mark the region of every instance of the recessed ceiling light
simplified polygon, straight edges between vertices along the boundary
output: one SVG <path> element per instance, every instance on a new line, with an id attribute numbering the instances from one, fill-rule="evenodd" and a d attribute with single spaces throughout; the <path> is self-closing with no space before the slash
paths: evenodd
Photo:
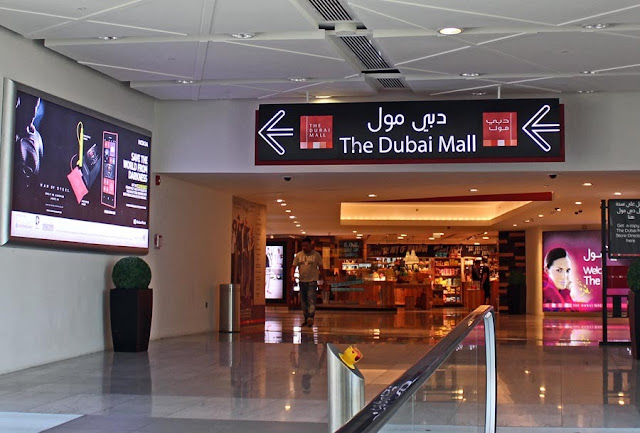
<path id="1" fill-rule="evenodd" d="M 293 77 L 288 79 L 290 80 L 288 81 L 297 82 L 303 82 L 307 81 L 307 78 L 301 77 Z"/>
<path id="2" fill-rule="evenodd" d="M 297 226 L 298 228 L 302 226 L 300 224 L 296 224 L 296 228 Z"/>
<path id="3" fill-rule="evenodd" d="M 614 192 L 614 195 L 619 196 L 623 195 L 622 194 L 621 192 Z"/>
<path id="4" fill-rule="evenodd" d="M 281 206 L 285 207 L 288 205 L 284 202 L 280 203 Z"/>
<path id="5" fill-rule="evenodd" d="M 439 33 L 443 35 L 456 35 L 461 33 L 464 31 L 460 28 L 454 27 L 445 27 L 447 28 L 442 28 L 438 30 L 438 34 Z"/>
<path id="6" fill-rule="evenodd" d="M 399 236 L 398 235 L 397 239 L 401 240 L 405 238 L 401 236 Z"/>
<path id="7" fill-rule="evenodd" d="M 595 30 L 603 29 L 608 27 L 608 24 L 604 23 L 596 23 L 594 24 L 586 24 L 582 26 L 584 29 Z"/>
<path id="8" fill-rule="evenodd" d="M 290 219 L 296 219 L 296 216 L 290 215 L 292 216 L 289 216 Z"/>
<path id="9" fill-rule="evenodd" d="M 471 72 L 469 73 L 461 73 L 460 76 L 465 77 L 477 77 L 481 75 L 480 73 Z"/>
<path id="10" fill-rule="evenodd" d="M 575 203 L 576 205 L 580 205 L 583 203 L 580 201 L 576 201 Z"/>
<path id="11" fill-rule="evenodd" d="M 582 74 L 586 74 L 587 75 L 592 74 L 596 74 L 596 72 L 591 70 L 584 70 L 586 71 L 581 71 Z"/>
<path id="12" fill-rule="evenodd" d="M 253 33 L 245 33 L 239 32 L 241 33 L 230 33 L 229 35 L 234 38 L 239 39 L 250 39 L 254 37 L 256 35 Z"/>
<path id="13" fill-rule="evenodd" d="M 369 199 L 370 198 L 374 198 L 378 196 L 375 194 L 368 194 Z"/>
<path id="14" fill-rule="evenodd" d="M 469 191 L 472 192 L 478 192 L 478 189 L 476 188 L 470 188 Z"/>
<path id="15" fill-rule="evenodd" d="M 177 83 L 180 84 L 192 84 L 195 82 L 192 80 L 186 80 L 182 79 L 184 80 L 177 80 Z"/>
<path id="16" fill-rule="evenodd" d="M 286 213 L 290 213 L 293 212 L 289 209 L 286 209 L 285 211 Z"/>
<path id="17" fill-rule="evenodd" d="M 483 239 L 486 240 L 490 239 L 489 236 L 483 236 Z"/>
<path id="18" fill-rule="evenodd" d="M 591 182 L 584 182 L 582 185 L 582 186 L 589 187 L 593 185 Z"/>
<path id="19" fill-rule="evenodd" d="M 444 234 L 443 232 L 436 232 L 438 233 L 434 233 L 432 234 L 436 237 L 445 235 Z"/>
<path id="20" fill-rule="evenodd" d="M 333 97 L 330 95 L 317 95 L 316 94 L 315 99 L 330 99 Z"/>
<path id="21" fill-rule="evenodd" d="M 544 216 L 544 214 L 538 214 L 539 219 L 540 218 L 543 218 Z"/>
<path id="22" fill-rule="evenodd" d="M 277 199 L 276 201 L 277 203 L 281 203 L 285 201 L 282 199 Z"/>
<path id="23" fill-rule="evenodd" d="M 301 234 L 306 234 L 306 231 L 301 231 Z"/>
<path id="24" fill-rule="evenodd" d="M 399 236 L 405 237 L 408 235 L 406 234 L 402 234 Z"/>
<path id="25" fill-rule="evenodd" d="M 356 230 L 351 231 L 354 233 L 355 233 L 359 232 Z"/>
<path id="26" fill-rule="evenodd" d="M 480 245 L 480 243 L 478 242 L 474 242 L 474 245 Z"/>
<path id="27" fill-rule="evenodd" d="M 298 224 L 300 222 L 296 220 L 295 219 L 294 224 Z"/>
<path id="28" fill-rule="evenodd" d="M 519 225 L 517 224 L 513 224 L 513 227 L 517 227 Z"/>
<path id="29" fill-rule="evenodd" d="M 435 237 L 430 237 L 427 239 L 431 240 L 435 240 Z"/>
<path id="30" fill-rule="evenodd" d="M 557 207 L 556 206 L 555 211 L 560 212 L 561 210 L 561 208 Z"/>
<path id="31" fill-rule="evenodd" d="M 116 36 L 101 36 L 97 38 L 103 40 L 108 41 L 112 41 L 117 40 L 120 38 Z"/>

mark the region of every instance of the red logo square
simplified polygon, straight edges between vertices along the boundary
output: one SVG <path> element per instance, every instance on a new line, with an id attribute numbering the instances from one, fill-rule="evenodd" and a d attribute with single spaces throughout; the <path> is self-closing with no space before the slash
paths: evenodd
<path id="1" fill-rule="evenodd" d="M 517 146 L 517 112 L 485 112 L 483 115 L 483 146 L 486 147 L 513 146 Z"/>
<path id="2" fill-rule="evenodd" d="M 300 121 L 300 149 L 333 149 L 333 115 L 325 115 L 323 116 L 301 116 Z"/>

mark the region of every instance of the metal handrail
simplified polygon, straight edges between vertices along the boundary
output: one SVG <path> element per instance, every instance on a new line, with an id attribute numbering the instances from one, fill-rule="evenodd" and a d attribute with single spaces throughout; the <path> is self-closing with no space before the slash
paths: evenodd
<path id="1" fill-rule="evenodd" d="M 460 344 L 480 322 L 484 322 L 485 328 L 486 360 L 486 394 L 485 433 L 494 433 L 496 428 L 497 386 L 496 347 L 494 315 L 493 306 L 483 305 L 473 311 L 426 354 L 395 381 L 381 392 L 348 422 L 335 433 L 374 433 L 380 430 L 403 405 L 406 401 L 412 397 L 440 366 L 444 363 Z"/>

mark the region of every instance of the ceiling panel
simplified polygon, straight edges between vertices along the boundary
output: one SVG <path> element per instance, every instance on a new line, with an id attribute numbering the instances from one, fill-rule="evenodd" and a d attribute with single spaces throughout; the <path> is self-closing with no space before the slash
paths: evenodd
<path id="1" fill-rule="evenodd" d="M 128 37 L 140 37 L 173 35 L 175 33 L 168 33 L 162 30 L 137 27 L 132 27 L 92 21 L 74 21 L 62 26 L 55 27 L 41 32 L 39 31 L 32 34 L 33 38 L 56 39 L 91 38 L 108 37 L 114 36 L 119 38 Z"/>
<path id="2" fill-rule="evenodd" d="M 488 92 L 490 88 L 495 85 L 480 80 L 468 79 L 470 80 L 463 79 L 429 80 L 423 80 L 416 78 L 408 77 L 407 83 L 415 93 L 430 93 L 466 89 L 478 89 L 477 92 Z M 476 90 L 469 90 L 466 92 L 470 95 Z"/>
<path id="3" fill-rule="evenodd" d="M 434 30 L 445 27 L 502 27 L 515 25 L 514 21 L 501 17 L 495 17 L 487 15 L 457 12 L 451 8 L 447 8 L 448 2 L 427 2 L 431 4 L 440 4 L 435 7 L 426 7 L 425 2 L 396 2 L 385 0 L 358 0 L 349 2 L 355 12 L 368 29 L 387 29 L 391 28 L 408 29 L 430 29 Z M 533 23 L 525 23 L 531 25 Z"/>
<path id="4" fill-rule="evenodd" d="M 284 29 L 288 31 L 297 31 L 316 30 L 319 26 L 308 18 L 298 9 L 292 6 L 292 2 L 288 0 L 216 0 L 215 5 L 215 11 L 212 30 L 215 33 L 253 32 L 278 32 Z"/>
<path id="5" fill-rule="evenodd" d="M 400 68 L 407 67 L 456 75 L 463 73 L 473 72 L 484 74 L 520 74 L 525 73 L 544 74 L 550 71 L 529 61 L 520 58 L 514 54 L 506 54 L 496 50 L 485 47 L 472 47 L 468 49 L 446 53 L 439 56 L 411 62 L 403 64 Z"/>
<path id="6" fill-rule="evenodd" d="M 516 40 L 506 40 L 493 43 L 491 47 L 506 54 L 518 57 L 526 55 L 529 61 L 555 71 L 562 72 L 576 73 L 587 70 L 596 70 L 638 63 L 640 56 L 640 42 L 635 39 L 594 32 L 583 32 L 581 33 L 554 33 L 538 34 Z"/>
<path id="7" fill-rule="evenodd" d="M 386 38 L 378 38 L 376 41 L 390 60 L 391 60 L 397 65 L 416 59 L 428 56 L 436 56 L 449 51 L 462 49 L 466 49 L 469 45 L 459 40 L 453 38 L 435 37 L 390 37 Z"/>
<path id="8" fill-rule="evenodd" d="M 134 3 L 129 7 L 104 13 L 97 17 L 92 17 L 92 20 L 126 26 L 158 30 L 183 34 L 201 34 L 201 22 L 207 22 L 212 12 L 207 9 L 205 0 L 193 0 L 178 2 L 174 0 L 154 0 L 150 2 Z"/>
<path id="9" fill-rule="evenodd" d="M 337 38 L 354 34 L 356 30 L 338 26 L 335 33 L 331 23 L 323 20 L 308 0 L 192 0 L 180 3 L 173 0 L 0 0 L 0 24 L 29 38 L 45 38 L 45 46 L 121 81 L 148 82 L 168 81 L 190 79 L 216 89 L 230 81 L 258 89 L 196 92 L 196 98 L 245 98 L 264 89 L 277 91 L 292 90 L 287 96 L 304 97 L 315 92 L 340 96 L 392 96 L 373 80 L 366 84 L 364 78 L 366 69 Z M 411 82 L 406 90 L 394 90 L 393 97 L 410 96 L 414 93 L 456 97 L 473 94 L 470 88 L 483 83 L 501 82 L 505 94 L 540 92 L 554 96 L 563 91 L 572 92 L 589 87 L 597 91 L 640 91 L 640 48 L 640 2 L 625 0 L 538 0 L 526 3 L 503 0 L 472 1 L 463 0 L 340 0 L 367 29 L 358 30 L 357 35 L 366 35 L 388 64 L 394 78 Z M 434 30 L 450 25 L 462 27 L 465 31 L 457 36 L 437 36 Z M 454 79 L 462 72 L 477 72 L 484 74 L 478 82 Z M 584 30 L 581 23 L 609 23 L 605 30 Z M 240 41 L 229 37 L 232 32 L 255 33 L 255 38 Z M 601 72 L 597 79 L 579 75 L 584 69 Z M 281 83 L 283 90 L 260 86 L 264 81 Z M 120 40 L 113 42 L 95 40 L 100 36 L 119 36 Z M 307 83 L 291 85 L 291 77 L 309 78 Z M 318 79 L 332 82 L 319 84 Z M 353 76 L 362 78 L 353 83 Z"/>
<path id="10" fill-rule="evenodd" d="M 136 88 L 136 90 L 158 99 L 163 100 L 185 100 L 196 99 L 198 91 L 198 86 L 186 86 L 177 84 L 172 86 L 153 86 Z"/>
<path id="11" fill-rule="evenodd" d="M 639 6 L 636 0 L 612 0 L 605 2 L 598 0 L 569 1 L 541 0 L 526 2 L 516 2 L 512 0 L 488 0 L 480 2 L 465 0 L 427 0 L 417 1 L 395 0 L 354 0 L 349 2 L 360 17 L 365 15 L 364 8 L 432 28 L 439 28 L 447 26 L 467 27 L 478 26 L 508 26 L 516 24 L 556 25 L 597 16 L 603 19 L 612 11 L 620 9 Z M 375 14 L 368 12 L 369 16 Z M 637 11 L 633 8 L 632 13 Z"/>
<path id="12" fill-rule="evenodd" d="M 174 75 L 178 77 L 193 77 L 195 66 L 198 46 L 198 42 L 182 42 L 179 43 L 145 44 L 129 43 L 109 43 L 93 45 L 67 45 L 51 47 L 57 52 L 80 61 L 123 68 L 128 68 L 146 71 L 154 71 Z"/>
<path id="13" fill-rule="evenodd" d="M 276 51 L 255 46 L 234 44 L 214 43 L 209 45 L 204 70 L 203 79 L 252 79 L 258 76 L 265 78 L 278 78 L 285 79 L 293 77 L 320 78 L 342 78 L 357 72 L 347 61 L 304 54 L 304 52 Z M 327 41 L 310 40 L 303 42 L 310 52 L 326 51 L 329 45 Z"/>
<path id="14" fill-rule="evenodd" d="M 126 7 L 132 3 L 139 3 L 139 0 L 133 2 L 129 0 L 79 0 L 75 1 L 45 0 L 0 0 L 0 8 L 7 8 L 26 11 L 62 16 L 72 18 L 80 18 L 91 14 L 95 14 L 105 10 L 120 7 Z"/>
<path id="15" fill-rule="evenodd" d="M 200 88 L 199 97 L 203 99 L 243 99 L 251 98 L 256 99 L 278 92 L 271 89 L 263 88 L 259 85 L 252 86 L 248 85 L 244 86 L 232 85 L 201 85 Z"/>
<path id="16" fill-rule="evenodd" d="M 175 81 L 181 79 L 189 79 L 189 77 L 173 74 L 167 74 L 154 71 L 144 71 L 127 68 L 101 65 L 86 64 L 91 68 L 101 72 L 102 73 L 110 76 L 118 80 L 126 82 L 149 82 L 153 84 L 158 81 L 164 81 L 168 80 Z"/>
<path id="17" fill-rule="evenodd" d="M 39 15 L 31 14 L 19 11 L 6 10 L 0 9 L 0 25 L 22 35 L 26 35 L 39 29 L 48 27 L 67 22 L 68 20 L 61 18 L 48 15 Z"/>

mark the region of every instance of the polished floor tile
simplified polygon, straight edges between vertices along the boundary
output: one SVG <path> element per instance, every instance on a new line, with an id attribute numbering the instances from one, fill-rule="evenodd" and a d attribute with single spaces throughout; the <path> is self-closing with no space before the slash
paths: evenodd
<path id="1" fill-rule="evenodd" d="M 355 344 L 365 355 L 358 365 L 365 379 L 365 397 L 368 402 L 424 355 L 468 314 L 465 310 L 446 309 L 387 312 L 318 312 L 314 328 L 301 328 L 301 313 L 270 306 L 265 325 L 247 327 L 237 334 L 214 333 L 153 341 L 147 353 L 122 353 L 102 352 L 0 376 L 0 412 L 59 415 L 78 414 L 83 416 L 46 431 L 57 432 L 187 432 L 328 432 L 326 344 L 331 343 L 342 349 Z M 600 432 L 640 432 L 640 372 L 626 345 L 601 346 L 602 328 L 599 316 L 510 316 L 497 314 L 498 358 L 498 424 L 500 433 L 559 432 L 583 433 Z M 484 346 L 481 329 L 467 338 L 449 360 L 429 379 L 384 431 L 476 432 L 484 420 Z M 628 326 L 624 320 L 610 321 L 609 340 L 628 340 Z"/>

